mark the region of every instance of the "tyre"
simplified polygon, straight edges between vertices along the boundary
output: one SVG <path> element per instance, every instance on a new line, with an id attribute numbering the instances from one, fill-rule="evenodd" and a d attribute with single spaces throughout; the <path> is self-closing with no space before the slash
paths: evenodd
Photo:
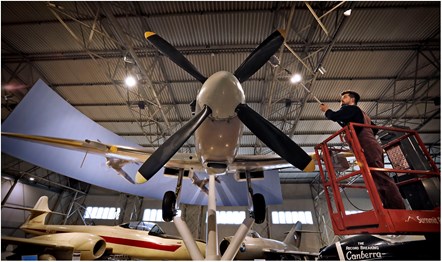
<path id="1" fill-rule="evenodd" d="M 256 193 L 258 194 L 254 194 L 252 198 L 253 202 L 253 207 L 254 213 L 255 223 L 260 224 L 264 222 L 265 221 L 266 211 L 266 205 L 264 196 L 262 194 Z"/>
<path id="2" fill-rule="evenodd" d="M 176 202 L 176 196 L 174 192 L 172 191 L 167 191 L 164 195 L 162 205 L 162 215 L 163 219 L 165 222 L 169 222 L 173 220 L 173 218 L 176 214 L 175 206 Z"/>

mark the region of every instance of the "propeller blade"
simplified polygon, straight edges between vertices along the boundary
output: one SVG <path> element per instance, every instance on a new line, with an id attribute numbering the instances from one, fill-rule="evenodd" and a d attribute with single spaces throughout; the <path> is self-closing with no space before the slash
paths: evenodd
<path id="1" fill-rule="evenodd" d="M 244 61 L 237 69 L 234 74 L 241 83 L 247 80 L 251 76 L 257 72 L 276 52 L 284 42 L 285 35 L 285 31 L 281 29 L 275 31 L 260 44 Z"/>
<path id="2" fill-rule="evenodd" d="M 145 32 L 145 38 L 160 51 L 175 63 L 203 84 L 206 81 L 207 77 L 203 76 L 190 61 L 189 61 L 174 47 L 160 36 L 153 32 Z"/>
<path id="3" fill-rule="evenodd" d="M 194 132 L 205 119 L 211 114 L 212 110 L 206 105 L 203 109 L 168 139 L 145 161 L 138 171 L 147 181 L 154 175 L 162 168 L 187 140 Z"/>
<path id="4" fill-rule="evenodd" d="M 271 123 L 256 112 L 246 104 L 239 104 L 236 109 L 237 114 L 241 121 L 264 143 L 271 149 L 294 166 L 307 172 L 313 171 L 315 167 L 314 161 L 302 148 Z"/>

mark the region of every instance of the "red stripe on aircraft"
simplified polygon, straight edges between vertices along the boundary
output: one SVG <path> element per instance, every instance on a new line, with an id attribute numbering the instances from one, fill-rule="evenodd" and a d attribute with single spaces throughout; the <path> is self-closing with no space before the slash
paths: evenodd
<path id="1" fill-rule="evenodd" d="M 123 245 L 132 246 L 143 248 L 156 249 L 156 250 L 171 251 L 173 252 L 177 250 L 182 245 L 165 245 L 157 244 L 152 242 L 136 240 L 120 238 L 104 236 L 101 236 L 105 241 L 110 243 Z"/>
<path id="2" fill-rule="evenodd" d="M 165 245 L 157 244 L 152 242 L 137 240 L 128 239 L 120 238 L 105 236 L 99 236 L 102 237 L 106 242 L 110 243 L 123 245 L 139 247 L 142 248 L 146 248 L 160 250 L 172 252 L 176 251 L 177 249 L 181 247 L 182 246 L 177 244 L 175 245 Z M 31 229 L 35 231 L 39 231 L 45 233 L 67 233 L 64 231 L 49 230 L 43 229 Z"/>

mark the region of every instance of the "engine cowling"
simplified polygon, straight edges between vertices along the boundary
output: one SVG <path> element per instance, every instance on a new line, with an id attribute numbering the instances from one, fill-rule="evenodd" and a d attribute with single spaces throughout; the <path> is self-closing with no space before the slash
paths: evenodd
<path id="1" fill-rule="evenodd" d="M 34 239 L 39 240 L 49 241 L 61 246 L 72 246 L 74 253 L 76 252 L 80 253 L 80 260 L 92 260 L 100 258 L 104 253 L 106 249 L 106 243 L 104 239 L 96 235 L 87 233 L 59 233 L 57 234 L 53 234 L 45 235 L 34 237 Z M 55 248 L 53 255 L 58 259 L 64 259 L 59 257 L 66 252 L 58 252 Z"/>
<path id="2" fill-rule="evenodd" d="M 264 254 L 259 246 L 253 245 L 248 245 L 244 242 L 242 242 L 237 253 L 236 254 L 234 258 L 236 260 L 247 260 L 262 259 L 264 258 Z M 223 255 L 227 249 L 231 242 L 232 238 L 230 237 L 226 237 L 221 241 L 220 246 L 220 253 Z"/>

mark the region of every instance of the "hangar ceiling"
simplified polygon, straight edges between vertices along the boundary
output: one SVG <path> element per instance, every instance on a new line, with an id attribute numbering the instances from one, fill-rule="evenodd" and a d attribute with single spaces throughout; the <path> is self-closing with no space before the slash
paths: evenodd
<path id="1" fill-rule="evenodd" d="M 186 1 L 58 2 L 31 1 L 27 2 L 3 1 L 1 5 L 2 89 L 2 122 L 36 81 L 40 78 L 77 109 L 101 125 L 115 133 L 146 147 L 156 148 L 191 118 L 190 104 L 195 98 L 201 84 L 152 47 L 144 38 L 144 31 L 156 32 L 178 49 L 207 77 L 220 70 L 233 72 L 254 48 L 276 29 L 283 28 L 287 34 L 285 45 L 275 54 L 281 63 L 278 67 L 268 63 L 243 84 L 247 103 L 309 152 L 319 143 L 339 129 L 337 124 L 325 119 L 313 95 L 333 109 L 339 109 L 339 92 L 351 88 L 361 94 L 360 107 L 370 115 L 376 124 L 405 126 L 418 131 L 438 163 L 440 162 L 440 2 L 379 1 L 371 2 L 335 2 L 323 1 L 301 2 L 255 1 L 246 2 L 232 1 Z M 33 167 L 2 154 L 2 174 L 18 172 L 46 177 L 50 181 L 51 171 L 41 175 L 34 172 L 39 167 Z M 246 128 L 239 149 L 239 154 L 269 154 L 270 150 Z M 294 169 L 280 171 L 282 182 L 299 183 L 311 182 L 317 174 L 300 172 Z M 135 88 L 129 89 L 123 82 L 129 72 L 136 74 L 139 81 Z M 292 73 L 303 74 L 303 83 L 310 91 L 312 96 L 299 84 L 291 84 L 289 80 Z M 191 137 L 182 148 L 182 152 L 194 152 L 194 141 Z M 352 10 L 350 17 L 343 14 L 348 8 Z M 73 183 L 60 180 L 57 184 Z"/>

